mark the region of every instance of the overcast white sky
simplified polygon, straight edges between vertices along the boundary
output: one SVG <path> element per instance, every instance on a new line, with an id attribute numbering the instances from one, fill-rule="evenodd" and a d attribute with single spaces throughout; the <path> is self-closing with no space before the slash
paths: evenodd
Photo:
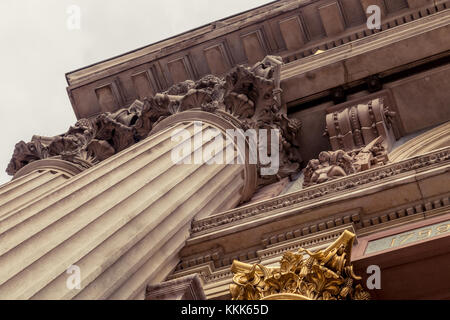
<path id="1" fill-rule="evenodd" d="M 48 136 L 53 136 L 65 132 L 76 120 L 66 92 L 65 73 L 79 68 L 155 42 L 194 28 L 270 2 L 265 0 L 97 0 L 0 0 L 0 120 L 0 184 L 11 179 L 5 172 L 16 143 L 21 140 L 29 142 L 33 134 Z M 67 29 L 67 8 L 71 5 L 78 5 L 81 10 L 81 30 L 71 30 Z"/>

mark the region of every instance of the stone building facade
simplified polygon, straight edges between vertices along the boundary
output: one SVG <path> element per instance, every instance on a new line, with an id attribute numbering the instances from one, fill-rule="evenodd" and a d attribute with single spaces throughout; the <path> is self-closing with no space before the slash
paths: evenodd
<path id="1" fill-rule="evenodd" d="M 14 179 L 0 188 L 0 298 L 31 299 L 167 299 L 321 298 L 384 299 L 450 299 L 450 152 L 450 0 L 279 0 L 102 62 L 66 74 L 68 94 L 78 121 L 67 132 L 55 137 L 34 136 L 30 142 L 18 142 L 7 171 Z M 228 131 L 274 129 L 279 131 L 279 172 L 270 176 L 262 174 L 265 165 L 246 161 L 241 165 L 192 163 L 178 166 L 171 161 L 171 152 L 177 145 L 172 135 L 181 128 L 194 136 L 200 133 L 226 137 Z M 262 294 L 256 285 L 282 280 L 277 275 L 296 277 L 299 288 L 285 285 Z M 319 291 L 310 280 L 327 271 L 339 278 L 332 289 Z M 374 3 L 382 9 L 381 29 L 368 29 L 366 8 Z M 67 284 L 69 266 L 77 266 L 81 272 L 80 289 L 72 289 Z M 230 147 L 235 157 L 248 155 L 249 137 L 243 146 L 232 140 L 229 146 L 221 146 L 219 153 Z M 374 266 L 380 269 L 381 287 L 367 287 Z M 210 141 L 202 139 L 198 148 L 207 147 Z M 254 290 L 241 289 L 249 282 Z"/>

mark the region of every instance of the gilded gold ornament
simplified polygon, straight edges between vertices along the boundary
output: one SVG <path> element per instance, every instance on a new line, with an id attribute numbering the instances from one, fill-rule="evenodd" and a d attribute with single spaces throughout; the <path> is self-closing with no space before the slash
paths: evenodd
<path id="1" fill-rule="evenodd" d="M 328 248 L 314 252 L 302 248 L 297 252 L 288 252 L 283 255 L 278 268 L 266 267 L 260 264 L 251 265 L 234 260 L 231 271 L 234 273 L 233 282 L 230 286 L 231 295 L 233 300 L 353 300 L 370 300 L 370 294 L 364 290 L 362 286 L 357 283 L 362 278 L 355 275 L 350 261 L 352 245 L 355 235 L 347 230 L 332 244 Z"/>

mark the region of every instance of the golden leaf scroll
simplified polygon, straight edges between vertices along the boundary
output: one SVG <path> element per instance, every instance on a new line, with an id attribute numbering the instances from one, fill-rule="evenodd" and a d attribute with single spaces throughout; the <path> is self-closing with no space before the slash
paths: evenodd
<path id="1" fill-rule="evenodd" d="M 306 249 L 301 249 L 295 253 L 291 252 L 285 253 L 281 260 L 279 268 L 267 267 L 260 264 L 249 264 L 234 260 L 231 271 L 234 273 L 233 282 L 230 286 L 231 295 L 233 300 L 351 300 L 370 300 L 370 294 L 358 283 L 361 278 L 355 275 L 350 260 L 352 246 L 355 236 L 352 232 L 345 231 L 337 240 L 326 249 L 312 252 Z"/>

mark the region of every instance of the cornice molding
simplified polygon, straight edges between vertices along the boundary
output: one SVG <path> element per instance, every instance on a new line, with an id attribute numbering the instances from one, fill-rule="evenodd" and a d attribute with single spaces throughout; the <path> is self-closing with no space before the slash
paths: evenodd
<path id="1" fill-rule="evenodd" d="M 80 173 L 86 169 L 90 167 L 90 163 L 86 162 L 82 164 L 78 164 L 67 161 L 62 160 L 57 157 L 42 160 L 38 160 L 33 162 L 19 170 L 14 176 L 13 179 L 19 178 L 31 172 L 39 170 L 50 170 L 59 172 L 65 175 L 69 178 L 74 176 Z"/>
<path id="2" fill-rule="evenodd" d="M 450 162 L 450 146 L 436 151 L 399 162 L 390 164 L 359 173 L 351 175 L 292 193 L 280 196 L 270 200 L 248 205 L 193 222 L 192 225 L 192 237 L 195 237 L 207 234 L 217 230 L 228 228 L 237 224 L 242 225 L 243 221 L 249 221 L 275 210 L 281 210 L 286 211 L 294 209 L 304 202 L 312 200 L 316 202 L 321 198 L 328 197 L 343 191 L 352 192 L 359 189 L 364 189 L 371 185 L 394 179 L 409 172 L 414 173 L 416 170 L 428 168 L 437 164 L 446 164 Z"/>
<path id="3" fill-rule="evenodd" d="M 450 9 L 446 9 L 433 15 L 416 20 L 379 33 L 374 34 L 364 38 L 353 41 L 335 48 L 330 49 L 320 54 L 306 57 L 302 59 L 285 64 L 282 69 L 281 74 L 281 80 L 285 81 L 291 78 L 325 66 L 333 64 L 352 57 L 394 44 L 406 39 L 415 37 L 433 30 L 446 26 L 450 23 Z M 357 79 L 348 79 L 351 81 Z"/>
<path id="4" fill-rule="evenodd" d="M 336 240 L 346 230 L 355 233 L 355 228 L 352 222 L 341 226 L 299 238 L 291 239 L 275 244 L 269 244 L 257 250 L 255 256 L 251 258 L 247 258 L 250 253 L 246 247 L 242 249 L 240 261 L 244 261 L 248 263 L 258 263 L 267 264 L 267 260 L 279 257 L 284 253 L 301 248 L 314 249 L 319 249 Z M 198 254 L 189 258 L 194 262 L 187 266 L 180 268 L 185 261 L 181 262 L 174 273 L 167 278 L 170 279 L 175 279 L 196 273 L 200 274 L 206 285 L 225 279 L 230 278 L 232 274 L 229 268 L 233 264 L 233 259 L 229 259 L 229 263 L 223 263 L 219 269 L 214 265 L 214 260 L 223 259 L 220 252 L 218 252 L 219 256 L 213 259 L 205 260 L 204 254 Z"/>
<path id="5" fill-rule="evenodd" d="M 115 73 L 120 72 L 129 68 L 190 48 L 195 40 L 204 43 L 240 29 L 247 27 L 273 17 L 309 4 L 317 0 L 286 0 L 284 1 L 276 1 L 234 16 L 217 21 L 159 42 L 89 66 L 73 71 L 67 73 L 66 77 L 70 86 L 77 86 L 94 80 L 107 74 L 113 69 Z"/>
<path id="6" fill-rule="evenodd" d="M 361 210 L 353 210 L 331 217 L 309 222 L 305 224 L 297 225 L 261 236 L 261 243 L 256 247 L 250 247 L 243 243 L 241 249 L 235 252 L 225 253 L 222 247 L 211 242 L 212 249 L 187 256 L 183 256 L 174 273 L 170 278 L 175 278 L 188 274 L 200 272 L 207 283 L 223 278 L 223 269 L 231 264 L 234 258 L 240 261 L 264 263 L 278 257 L 285 252 L 303 247 L 308 248 L 318 248 L 337 238 L 345 229 L 360 236 L 365 236 L 391 228 L 395 226 L 399 226 L 441 215 L 448 213 L 450 208 L 450 193 L 445 194 L 405 205 L 393 207 L 371 215 L 362 217 Z M 208 272 L 202 269 L 205 265 L 209 266 Z M 217 273 L 222 276 L 216 278 Z"/>
<path id="7" fill-rule="evenodd" d="M 450 146 L 450 120 L 449 122 L 428 131 L 408 141 L 399 147 L 392 151 L 389 155 L 389 159 L 394 162 L 398 162 L 411 157 L 420 155 L 437 149 L 446 147 Z"/>

